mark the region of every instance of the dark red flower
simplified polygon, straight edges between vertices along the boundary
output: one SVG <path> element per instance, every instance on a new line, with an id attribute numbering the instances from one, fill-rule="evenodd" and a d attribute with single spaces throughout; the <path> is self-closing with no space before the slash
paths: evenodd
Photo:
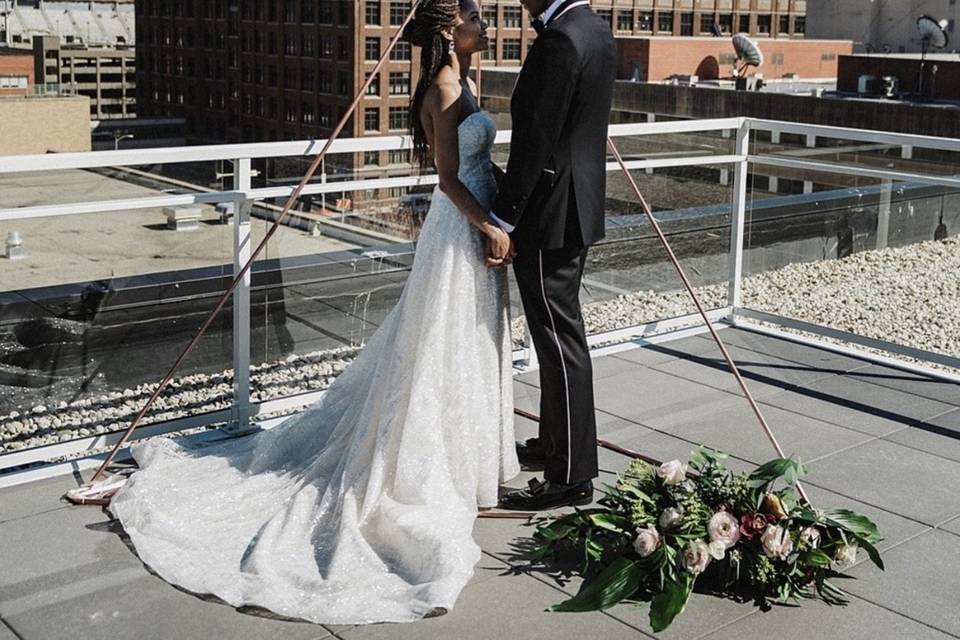
<path id="1" fill-rule="evenodd" d="M 750 539 L 763 533 L 768 523 L 767 517 L 759 513 L 746 513 L 741 516 L 740 523 L 740 533 L 748 539 Z"/>

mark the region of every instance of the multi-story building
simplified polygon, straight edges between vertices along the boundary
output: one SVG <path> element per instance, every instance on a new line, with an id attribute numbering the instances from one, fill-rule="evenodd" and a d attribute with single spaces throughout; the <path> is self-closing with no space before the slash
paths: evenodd
<path id="1" fill-rule="evenodd" d="M 730 35 L 741 31 L 756 37 L 803 37 L 806 29 L 806 0 L 595 0 L 592 4 L 595 11 L 608 21 L 615 36 L 675 36 L 680 37 L 709 36 L 719 32 Z M 484 58 L 493 61 L 499 66 L 518 64 L 535 36 L 528 26 L 528 19 L 519 2 L 508 0 L 488 0 L 483 3 L 483 17 L 495 32 L 496 41 Z"/>
<path id="2" fill-rule="evenodd" d="M 0 44 L 12 47 L 29 49 L 33 47 L 32 39 L 38 36 L 59 36 L 65 44 L 83 44 L 99 46 L 133 45 L 135 41 L 133 18 L 133 0 L 0 0 Z"/>
<path id="3" fill-rule="evenodd" d="M 20 50 L 0 46 L 0 96 L 21 96 L 26 95 L 29 89 L 34 83 L 33 57 Z"/>
<path id="4" fill-rule="evenodd" d="M 951 41 L 946 50 L 955 52 L 959 49 L 957 40 L 960 36 L 955 30 L 960 17 L 960 5 L 954 0 L 896 0 L 881 2 L 870 0 L 809 0 L 809 35 L 815 38 L 844 38 L 854 40 L 856 52 L 914 53 L 921 51 L 922 40 L 916 22 L 920 16 L 926 14 L 938 21 L 945 20 L 947 33 Z"/>
<path id="5" fill-rule="evenodd" d="M 57 85 L 64 91 L 90 97 L 90 116 L 92 120 L 136 118 L 136 65 L 134 49 L 121 45 L 110 47 L 98 47 L 81 44 L 62 44 L 58 36 L 33 36 L 35 74 L 38 84 Z"/>
<path id="6" fill-rule="evenodd" d="M 219 0 L 201 4 L 185 0 L 139 0 L 136 5 L 141 63 L 138 77 L 140 113 L 144 115 L 186 115 L 188 134 L 201 141 L 271 140 L 322 136 L 334 126 L 409 10 L 409 2 L 397 0 Z M 745 31 L 758 36 L 799 36 L 804 32 L 805 1 L 795 0 L 615 0 L 594 3 L 596 10 L 608 19 L 617 35 L 699 35 L 712 32 L 714 23 L 726 32 Z M 406 107 L 417 78 L 417 52 L 400 42 L 373 86 L 368 90 L 345 135 L 357 136 L 405 131 L 407 127 Z M 486 0 L 481 4 L 493 45 L 482 57 L 484 66 L 518 66 L 535 38 L 528 16 L 517 0 Z"/>

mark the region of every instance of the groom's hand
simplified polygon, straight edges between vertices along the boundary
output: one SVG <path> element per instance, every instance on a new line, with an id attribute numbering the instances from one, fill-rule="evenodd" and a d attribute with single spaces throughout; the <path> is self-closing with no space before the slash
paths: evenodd
<path id="1" fill-rule="evenodd" d="M 494 225 L 490 224 L 486 225 L 487 245 L 487 252 L 486 265 L 490 268 L 496 268 L 508 263 L 512 258 L 512 240 L 507 233 Z"/>

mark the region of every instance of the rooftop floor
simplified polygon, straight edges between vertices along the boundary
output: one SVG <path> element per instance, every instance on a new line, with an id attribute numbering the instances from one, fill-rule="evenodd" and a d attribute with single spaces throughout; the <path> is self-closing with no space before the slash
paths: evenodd
<path id="1" fill-rule="evenodd" d="M 813 602 L 764 613 L 749 605 L 697 594 L 663 638 L 738 639 L 773 633 L 780 639 L 853 638 L 960 638 L 960 610 L 956 609 L 960 565 L 960 386 L 734 328 L 721 332 L 788 454 L 799 455 L 809 466 L 807 487 L 814 504 L 858 509 L 876 521 L 886 539 L 880 546 L 888 569 L 883 574 L 863 560 L 849 572 L 860 579 L 843 584 L 854 597 L 846 609 Z M 0 639 L 199 638 L 369 639 L 378 638 L 651 638 L 646 609 L 624 604 L 602 613 L 563 614 L 544 611 L 577 590 L 578 582 L 528 565 L 530 527 L 517 520 L 479 519 L 474 533 L 485 553 L 452 613 L 413 624 L 331 627 L 278 619 L 261 612 L 239 611 L 221 603 L 182 592 L 151 574 L 125 544 L 103 510 L 58 503 L 60 495 L 82 479 L 63 477 L 0 491 Z M 775 457 L 709 338 L 702 335 L 599 357 L 594 361 L 600 437 L 660 459 L 685 458 L 700 442 L 729 452 L 733 469 Z M 537 410 L 537 373 L 527 373 L 516 378 L 517 406 Z M 601 449 L 602 481 L 611 481 L 627 462 L 622 456 Z M 534 423 L 519 421 L 518 437 L 533 435 Z M 531 474 L 524 474 L 510 484 L 522 485 Z"/>

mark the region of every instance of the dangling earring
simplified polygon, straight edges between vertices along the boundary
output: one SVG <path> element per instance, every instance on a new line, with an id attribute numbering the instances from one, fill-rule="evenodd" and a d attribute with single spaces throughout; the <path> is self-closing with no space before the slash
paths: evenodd
<path id="1" fill-rule="evenodd" d="M 448 48 L 448 52 L 451 56 L 455 54 L 455 44 L 453 40 L 452 39 L 449 43 Z"/>

